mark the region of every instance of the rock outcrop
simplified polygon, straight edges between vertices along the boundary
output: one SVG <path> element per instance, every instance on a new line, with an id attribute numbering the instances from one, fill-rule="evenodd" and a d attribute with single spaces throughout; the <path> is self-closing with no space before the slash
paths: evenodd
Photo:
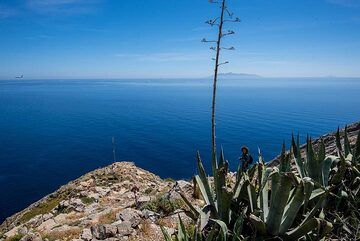
<path id="1" fill-rule="evenodd" d="M 122 240 L 163 240 L 160 226 L 164 226 L 170 233 L 174 233 L 177 226 L 178 215 L 182 216 L 189 228 L 192 220 L 185 215 L 186 207 L 176 190 L 182 189 L 192 203 L 199 206 L 202 201 L 192 198 L 192 184 L 182 180 L 177 182 L 163 180 L 157 176 L 142 169 L 129 162 L 119 162 L 106 167 L 93 171 L 62 187 L 58 190 L 30 206 L 26 209 L 8 218 L 0 227 L 2 234 L 2 239 L 28 241 L 46 241 L 65 240 L 92 241 L 105 240 L 109 241 Z"/>
<path id="2" fill-rule="evenodd" d="M 160 228 L 161 225 L 171 234 L 176 232 L 178 217 L 180 215 L 188 229 L 193 228 L 193 222 L 186 214 L 187 208 L 179 194 L 180 189 L 194 206 L 202 206 L 203 202 L 193 197 L 193 183 L 182 180 L 177 181 L 163 180 L 157 176 L 142 169 L 129 162 L 119 162 L 103 168 L 93 171 L 66 185 L 20 212 L 6 219 L 4 223 L 0 225 L 0 241 L 52 241 L 61 240 L 94 241 L 104 240 L 109 241 L 136 240 L 152 241 L 163 240 Z M 319 137 L 325 141 L 327 155 L 336 153 L 335 132 Z M 349 138 L 353 144 L 360 127 L 360 122 L 348 126 Z M 275 158 L 269 165 L 277 165 L 279 159 Z M 230 173 L 230 179 L 235 180 L 235 173 Z M 315 149 L 319 142 L 318 138 L 314 143 Z"/>

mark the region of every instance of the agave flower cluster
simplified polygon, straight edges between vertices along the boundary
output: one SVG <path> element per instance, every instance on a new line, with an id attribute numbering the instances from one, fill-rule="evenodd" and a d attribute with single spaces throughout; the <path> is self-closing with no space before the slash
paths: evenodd
<path id="1" fill-rule="evenodd" d="M 343 238 L 354 239 L 360 238 L 358 231 L 360 216 L 359 212 L 360 176 L 359 170 L 360 160 L 360 132 L 355 147 L 351 148 L 346 129 L 342 142 L 340 136 L 340 131 L 337 132 L 336 139 L 338 152 L 337 156 L 326 156 L 323 142 L 314 150 L 311 139 L 307 138 L 306 152 L 304 156 L 301 155 L 299 139 L 292 138 L 291 152 L 286 152 L 284 144 L 280 158 L 280 164 L 275 167 L 268 167 L 263 160 L 260 150 L 258 162 L 249 170 L 245 174 L 238 170 L 235 185 L 228 186 L 228 163 L 225 159 L 222 151 L 219 160 L 215 157 L 212 161 L 212 179 L 208 178 L 199 154 L 197 155 L 198 165 L 198 174 L 195 178 L 205 204 L 201 209 L 194 206 L 182 195 L 190 210 L 196 226 L 194 233 L 189 234 L 180 218 L 178 231 L 174 238 L 179 241 L 199 241 L 228 240 L 232 241 L 251 240 L 319 240 L 325 237 L 342 235 Z M 166 241 L 173 239 L 163 230 Z"/>

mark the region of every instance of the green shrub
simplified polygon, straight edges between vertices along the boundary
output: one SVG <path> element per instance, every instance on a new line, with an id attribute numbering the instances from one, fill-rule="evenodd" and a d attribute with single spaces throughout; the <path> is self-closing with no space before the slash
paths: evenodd
<path id="1" fill-rule="evenodd" d="M 18 241 L 24 236 L 20 234 L 17 234 L 13 236 L 5 239 L 5 241 Z"/>
<path id="2" fill-rule="evenodd" d="M 81 197 L 81 199 L 82 203 L 83 203 L 87 205 L 94 203 L 96 201 L 95 198 L 91 197 Z"/>
<path id="3" fill-rule="evenodd" d="M 164 181 L 169 182 L 175 182 L 174 179 L 169 177 L 169 178 L 164 179 Z"/>
<path id="4" fill-rule="evenodd" d="M 30 210 L 23 214 L 19 221 L 22 223 L 24 223 L 28 221 L 34 217 L 40 214 L 46 214 L 51 212 L 51 210 L 58 206 L 61 201 L 65 199 L 63 198 L 65 197 L 59 196 L 55 197 L 50 197 L 46 200 Z"/>
<path id="5" fill-rule="evenodd" d="M 144 204 L 139 208 L 142 210 L 147 209 L 151 211 L 165 215 L 168 215 L 172 213 L 176 210 L 185 206 L 183 201 L 179 199 L 175 200 L 170 199 L 162 195 L 157 197 L 153 200 Z"/>

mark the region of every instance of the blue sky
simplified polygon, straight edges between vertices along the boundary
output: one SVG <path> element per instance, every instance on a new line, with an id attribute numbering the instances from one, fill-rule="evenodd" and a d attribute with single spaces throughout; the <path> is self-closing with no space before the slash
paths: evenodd
<path id="1" fill-rule="evenodd" d="M 219 9 L 213 4 L 209 4 L 207 0 L 36 0 L 0 0 L 0 78 L 11 78 L 22 73 L 28 78 L 105 78 L 194 77 L 209 76 L 213 67 L 211 59 L 213 53 L 207 44 L 199 42 L 204 37 L 211 39 L 215 34 L 215 30 L 203 23 L 216 15 Z M 235 14 L 241 18 L 242 23 L 228 26 L 237 33 L 224 41 L 226 45 L 235 47 L 236 51 L 224 53 L 223 58 L 231 62 L 221 70 L 225 72 L 250 73 L 265 76 L 360 76 L 360 0 L 228 0 L 229 6 Z"/>

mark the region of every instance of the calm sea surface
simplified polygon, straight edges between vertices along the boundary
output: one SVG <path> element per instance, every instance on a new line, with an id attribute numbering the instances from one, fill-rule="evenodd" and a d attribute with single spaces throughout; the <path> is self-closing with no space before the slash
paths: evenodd
<path id="1" fill-rule="evenodd" d="M 182 178 L 190 178 L 196 171 L 195 153 L 199 149 L 207 165 L 210 151 L 210 130 L 211 84 L 206 80 L 10 80 L 2 80 L 0 87 L 0 221 L 56 189 L 61 185 L 89 171 L 113 163 L 112 137 L 115 137 L 117 160 L 133 160 L 137 165 L 163 177 Z M 275 79 L 225 80 L 220 83 L 218 94 L 217 130 L 218 144 L 224 147 L 226 156 L 233 169 L 236 167 L 241 145 L 248 145 L 253 153 L 259 145 L 265 157 L 268 161 L 278 154 L 283 140 L 289 140 L 292 132 L 300 132 L 303 137 L 308 133 L 315 137 L 334 130 L 339 126 L 360 120 L 360 79 Z"/>

